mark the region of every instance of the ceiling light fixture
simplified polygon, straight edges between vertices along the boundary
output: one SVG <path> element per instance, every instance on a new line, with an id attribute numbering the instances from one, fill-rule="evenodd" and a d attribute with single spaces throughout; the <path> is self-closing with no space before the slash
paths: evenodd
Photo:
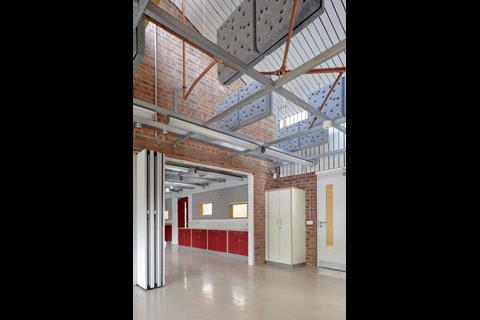
<path id="1" fill-rule="evenodd" d="M 261 153 L 265 154 L 265 155 L 281 159 L 287 161 L 296 163 L 302 165 L 310 166 L 313 165 L 313 162 L 307 160 L 294 154 L 272 149 L 273 148 L 269 148 L 262 146 L 261 149 Z"/>
<path id="2" fill-rule="evenodd" d="M 187 183 L 175 182 L 171 181 L 167 181 L 164 183 L 173 186 L 178 186 L 183 188 L 194 189 L 196 187 L 202 186 L 203 185 L 199 185 Z"/>
<path id="3" fill-rule="evenodd" d="M 133 115 L 138 117 L 150 120 L 157 121 L 157 113 L 153 111 L 134 105 L 133 106 Z"/>
<path id="4" fill-rule="evenodd" d="M 166 164 L 165 167 L 165 169 L 175 171 L 186 173 L 189 173 L 190 171 L 190 169 L 185 167 L 182 167 L 171 165 Z"/>
<path id="5" fill-rule="evenodd" d="M 225 174 L 214 172 L 198 169 L 194 171 L 197 174 L 201 177 L 204 176 L 223 178 L 231 180 L 244 181 L 244 178 L 242 177 L 233 175 Z"/>

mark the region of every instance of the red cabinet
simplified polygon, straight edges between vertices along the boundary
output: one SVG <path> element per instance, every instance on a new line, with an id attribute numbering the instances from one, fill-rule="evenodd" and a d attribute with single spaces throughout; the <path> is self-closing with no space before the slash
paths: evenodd
<path id="1" fill-rule="evenodd" d="M 193 229 L 192 232 L 192 247 L 204 249 L 207 249 L 207 230 L 203 230 Z"/>
<path id="2" fill-rule="evenodd" d="M 248 256 L 248 232 L 238 232 L 239 234 L 239 254 L 244 256 Z"/>
<path id="3" fill-rule="evenodd" d="M 184 229 L 178 229 L 178 244 L 180 245 L 184 245 L 185 241 L 185 236 Z"/>
<path id="4" fill-rule="evenodd" d="M 171 241 L 172 239 L 172 226 L 170 225 L 165 225 L 165 241 Z"/>
<path id="5" fill-rule="evenodd" d="M 179 239 L 178 240 L 179 245 L 187 246 L 191 246 L 191 229 L 185 229 L 183 228 L 178 230 Z"/>
<path id="6" fill-rule="evenodd" d="M 208 250 L 212 250 L 216 251 L 227 252 L 227 231 L 219 230 L 208 230 Z"/>
<path id="7" fill-rule="evenodd" d="M 184 246 L 191 246 L 196 248 L 205 249 L 240 255 L 248 256 L 248 232 L 239 231 L 212 230 L 179 228 L 178 233 L 179 240 L 178 241 L 179 245 Z M 227 237 L 228 239 L 228 251 L 227 248 Z"/>
<path id="8" fill-rule="evenodd" d="M 241 255 L 248 256 L 248 232 L 238 231 L 229 231 L 228 234 L 228 252 L 233 254 L 237 254 Z"/>
<path id="9" fill-rule="evenodd" d="M 228 252 L 234 254 L 239 254 L 239 233 L 235 231 L 229 231 L 228 234 Z"/>

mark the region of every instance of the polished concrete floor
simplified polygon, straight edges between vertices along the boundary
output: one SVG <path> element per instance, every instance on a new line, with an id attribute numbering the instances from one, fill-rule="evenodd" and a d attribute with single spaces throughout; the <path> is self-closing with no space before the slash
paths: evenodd
<path id="1" fill-rule="evenodd" d="M 345 280 L 319 275 L 312 266 L 292 269 L 268 265 L 248 266 L 246 261 L 200 252 L 196 252 L 167 245 L 166 258 L 166 287 L 145 291 L 138 287 L 134 287 L 134 320 L 154 319 L 177 320 L 210 320 L 223 319 L 228 320 L 245 319 L 279 319 L 298 320 L 309 319 L 322 320 L 345 319 L 345 301 L 346 291 Z"/>

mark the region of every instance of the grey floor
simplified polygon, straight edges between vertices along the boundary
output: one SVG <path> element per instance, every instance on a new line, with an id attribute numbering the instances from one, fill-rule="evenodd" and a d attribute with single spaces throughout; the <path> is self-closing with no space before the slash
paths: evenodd
<path id="1" fill-rule="evenodd" d="M 324 320 L 345 319 L 345 300 L 346 291 L 345 280 L 319 275 L 313 267 L 304 267 L 293 269 L 267 265 L 247 266 L 248 262 L 201 252 L 195 252 L 167 245 L 166 258 L 166 287 L 145 291 L 138 287 L 134 287 L 134 320 L 154 319 L 179 320 L 207 320 L 223 319 L 227 320 L 246 319 L 286 319 L 290 320 L 309 319 Z"/>

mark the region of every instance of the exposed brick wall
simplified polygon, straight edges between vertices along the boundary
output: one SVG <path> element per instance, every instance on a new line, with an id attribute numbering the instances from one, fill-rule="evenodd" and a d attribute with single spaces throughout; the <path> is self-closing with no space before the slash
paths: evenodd
<path id="1" fill-rule="evenodd" d="M 172 133 L 164 135 L 149 128 L 133 129 L 134 139 L 134 150 L 140 150 L 146 148 L 164 153 L 168 156 L 173 158 L 197 162 L 252 173 L 254 177 L 254 232 L 255 264 L 265 263 L 265 190 L 268 185 L 273 183 L 272 175 L 267 168 L 272 162 L 253 157 L 239 156 L 224 162 L 224 158 L 233 153 L 227 149 L 189 139 L 183 142 L 174 149 L 171 144 L 176 138 Z M 162 107 L 173 110 L 173 89 L 182 87 L 182 44 L 180 40 L 158 27 L 156 31 L 157 41 L 157 104 Z M 178 96 L 177 112 L 202 120 L 207 120 L 215 114 L 216 103 L 222 100 L 245 84 L 239 80 L 227 87 L 221 86 L 216 77 L 217 70 L 215 66 L 206 75 L 192 92 L 187 101 Z M 155 28 L 153 24 L 149 23 L 146 28 L 145 41 L 145 56 L 133 79 L 133 96 L 151 103 L 155 103 L 155 84 L 154 69 L 155 61 L 154 46 Z M 187 45 L 187 88 L 193 82 L 196 77 L 210 63 L 210 58 L 193 48 Z M 239 131 L 257 140 L 270 141 L 274 139 L 274 120 L 273 116 L 243 128 Z M 162 0 L 159 5 L 163 9 L 181 20 L 181 14 L 171 2 Z M 164 121 L 164 117 L 159 117 L 159 121 Z"/>
<path id="2" fill-rule="evenodd" d="M 285 177 L 274 180 L 273 179 L 269 180 L 269 184 L 267 186 L 267 190 L 278 188 L 293 187 L 304 189 L 306 193 L 306 220 L 313 220 L 314 224 L 306 226 L 306 263 L 310 266 L 316 266 L 317 256 L 316 230 L 317 220 L 317 178 L 315 173 L 306 173 L 308 174 L 303 174 Z"/>

